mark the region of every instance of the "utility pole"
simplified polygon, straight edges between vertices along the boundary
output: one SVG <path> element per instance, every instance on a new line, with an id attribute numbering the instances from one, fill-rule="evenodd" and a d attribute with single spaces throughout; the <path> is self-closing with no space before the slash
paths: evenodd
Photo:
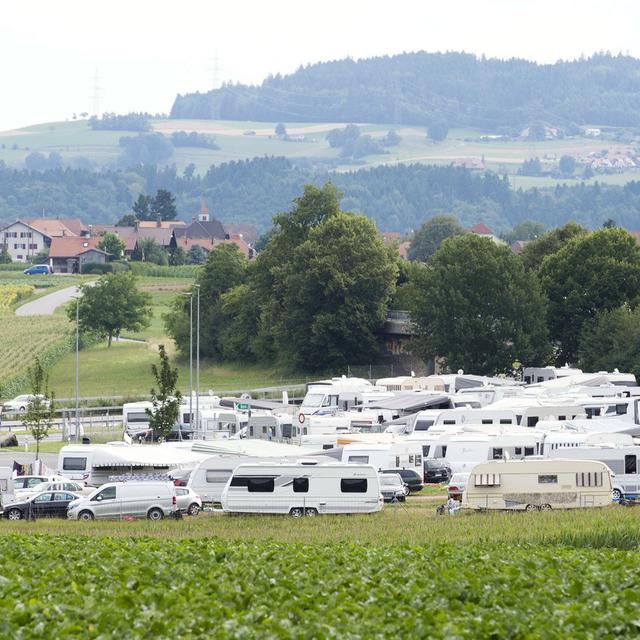
<path id="1" fill-rule="evenodd" d="M 193 293 L 189 291 L 190 307 L 190 330 L 189 353 L 189 423 L 192 430 L 193 430 L 193 410 L 192 406 L 193 400 Z"/>
<path id="2" fill-rule="evenodd" d="M 196 283 L 197 293 L 197 302 L 196 325 L 196 423 L 198 431 L 200 431 L 200 415 L 199 404 L 200 382 L 200 285 Z"/>

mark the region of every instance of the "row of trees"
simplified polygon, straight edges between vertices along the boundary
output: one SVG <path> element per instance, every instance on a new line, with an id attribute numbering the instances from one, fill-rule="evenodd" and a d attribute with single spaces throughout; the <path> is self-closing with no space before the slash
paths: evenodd
<path id="1" fill-rule="evenodd" d="M 268 229 L 275 214 L 286 209 L 306 184 L 321 185 L 330 178 L 344 195 L 341 205 L 344 209 L 365 214 L 375 221 L 379 229 L 405 232 L 419 227 L 426 218 L 446 213 L 456 215 L 463 224 L 470 226 L 481 219 L 498 233 L 524 220 L 537 220 L 548 228 L 573 220 L 593 229 L 611 217 L 630 230 L 636 228 L 640 206 L 640 181 L 620 186 L 576 184 L 547 189 L 513 190 L 507 179 L 490 172 L 475 174 L 466 169 L 447 166 L 407 165 L 378 167 L 369 170 L 329 174 L 298 166 L 283 158 L 257 158 L 252 160 L 226 163 L 211 168 L 203 175 L 196 174 L 194 165 L 179 173 L 175 167 L 144 166 L 124 171 L 106 171 L 96 173 L 82 169 L 59 169 L 40 172 L 18 171 L 0 163 L 0 219 L 11 220 L 32 216 L 34 211 L 54 212 L 62 217 L 82 217 L 86 223 L 114 223 L 133 205 L 138 193 L 153 194 L 162 189 L 174 194 L 176 209 L 182 213 L 198 211 L 201 197 L 216 204 L 216 218 L 254 223 L 261 230 Z"/>
<path id="2" fill-rule="evenodd" d="M 544 234 L 526 246 L 520 255 L 513 254 L 509 248 L 473 234 L 453 233 L 441 242 L 424 264 L 420 263 L 412 282 L 411 313 L 420 333 L 414 344 L 416 351 L 425 357 L 440 356 L 450 370 L 461 368 L 478 373 L 494 373 L 509 370 L 514 360 L 530 364 L 575 362 L 590 370 L 618 367 L 640 373 L 639 344 L 635 339 L 638 331 L 633 328 L 640 314 L 640 252 L 633 237 L 620 228 L 610 227 L 591 232 L 573 222 Z"/>

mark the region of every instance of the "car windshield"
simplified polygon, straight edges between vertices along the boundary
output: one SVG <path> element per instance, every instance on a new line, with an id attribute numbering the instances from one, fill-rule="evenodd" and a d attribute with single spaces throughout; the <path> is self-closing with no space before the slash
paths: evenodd
<path id="1" fill-rule="evenodd" d="M 384 485 L 392 485 L 399 484 L 400 482 L 400 478 L 395 474 L 383 474 L 380 479 L 381 479 L 381 484 Z"/>
<path id="2" fill-rule="evenodd" d="M 317 394 L 307 393 L 302 403 L 302 407 L 317 407 L 321 406 L 325 394 Z"/>
<path id="3" fill-rule="evenodd" d="M 437 469 L 441 468 L 445 466 L 443 462 L 438 460 L 430 460 L 428 461 L 427 462 L 427 467 L 431 469 Z"/>

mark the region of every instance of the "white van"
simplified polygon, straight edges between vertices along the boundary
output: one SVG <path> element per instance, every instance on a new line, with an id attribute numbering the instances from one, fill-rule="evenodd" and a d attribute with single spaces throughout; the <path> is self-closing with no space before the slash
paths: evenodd
<path id="1" fill-rule="evenodd" d="M 88 496 L 74 501 L 69 504 L 67 515 L 69 519 L 77 520 L 110 519 L 119 519 L 126 516 L 131 517 L 146 517 L 151 520 L 160 520 L 165 517 L 174 515 L 178 509 L 175 487 L 171 481 L 157 481 L 132 481 L 114 482 L 105 484 Z"/>
<path id="2" fill-rule="evenodd" d="M 381 510 L 383 503 L 377 471 L 372 465 L 344 464 L 340 463 L 316 464 L 302 460 L 295 463 L 275 464 L 271 463 L 243 464 L 235 469 L 222 494 L 222 507 L 225 512 L 237 513 L 289 514 L 295 517 L 304 515 L 358 513 L 371 513 Z"/>
<path id="3" fill-rule="evenodd" d="M 479 464 L 474 467 L 465 488 L 462 501 L 463 508 L 483 509 L 522 510 L 530 511 L 605 506 L 612 503 L 612 471 L 603 463 L 592 460 L 559 459 L 540 459 L 496 461 Z"/>

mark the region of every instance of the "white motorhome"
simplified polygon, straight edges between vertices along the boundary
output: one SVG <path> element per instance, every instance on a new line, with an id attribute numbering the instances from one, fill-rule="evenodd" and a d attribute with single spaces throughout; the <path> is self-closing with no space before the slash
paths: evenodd
<path id="1" fill-rule="evenodd" d="M 423 463 L 422 446 L 419 442 L 401 441 L 386 443 L 376 443 L 356 442 L 349 444 L 342 444 L 346 441 L 339 439 L 337 445 L 342 445 L 342 462 L 350 464 L 371 464 L 377 469 L 393 468 L 414 470 L 423 476 Z"/>
<path id="2" fill-rule="evenodd" d="M 575 460 L 596 460 L 607 465 L 615 475 L 613 479 L 613 496 L 616 501 L 623 497 L 633 499 L 640 497 L 640 446 L 634 445 L 628 446 L 603 443 L 565 449 L 550 449 L 545 454 L 551 459 L 559 457 Z"/>
<path id="3" fill-rule="evenodd" d="M 501 409 L 494 409 L 490 405 L 483 408 L 459 408 L 442 411 L 435 419 L 435 424 L 440 425 L 457 425 L 468 424 L 514 426 L 518 424 L 517 418 L 515 412 L 511 410 Z"/>
<path id="4" fill-rule="evenodd" d="M 225 512 L 237 513 L 288 514 L 296 517 L 304 515 L 358 513 L 371 513 L 381 510 L 383 503 L 377 471 L 372 465 L 345 464 L 339 463 L 318 464 L 315 460 L 311 465 L 302 460 L 293 464 L 275 464 L 271 463 L 243 464 L 235 469 L 222 494 L 222 507 Z"/>
<path id="5" fill-rule="evenodd" d="M 151 410 L 153 406 L 150 401 L 135 402 L 124 403 L 122 409 L 122 416 L 124 432 L 130 434 L 146 430 L 149 428 L 149 417 L 145 410 Z"/>
<path id="6" fill-rule="evenodd" d="M 523 510 L 531 511 L 606 506 L 612 502 L 612 473 L 605 463 L 592 460 L 572 460 L 559 458 L 554 460 L 542 459 L 496 461 L 479 464 L 473 468 L 465 489 L 462 502 L 463 508 L 480 509 Z"/>
<path id="7" fill-rule="evenodd" d="M 348 378 L 344 376 L 315 382 L 308 384 L 305 396 L 300 407 L 299 414 L 306 416 L 317 414 L 330 414 L 339 411 L 345 411 L 354 406 L 362 403 L 364 394 L 380 391 L 384 393 L 384 389 L 379 389 L 373 385 L 368 380 L 360 378 Z M 304 419 L 299 421 L 303 423 Z"/>
<path id="8" fill-rule="evenodd" d="M 4 506 L 15 499 L 15 486 L 13 480 L 13 469 L 10 467 L 0 467 L 0 506 Z"/>
<path id="9" fill-rule="evenodd" d="M 579 375 L 583 373 L 581 369 L 572 368 L 567 365 L 559 368 L 549 366 L 547 367 L 523 367 L 523 379 L 526 384 L 531 384 L 544 382 L 549 380 L 553 380 L 571 376 Z"/>
<path id="10" fill-rule="evenodd" d="M 470 472 L 473 467 L 479 463 L 491 460 L 518 459 L 540 455 L 544 435 L 532 433 L 531 430 L 520 429 L 526 433 L 517 434 L 511 433 L 496 435 L 468 432 L 450 437 L 448 441 L 443 459 L 453 473 Z"/>
<path id="11" fill-rule="evenodd" d="M 165 473 L 175 468 L 193 467 L 208 454 L 193 452 L 186 448 L 182 448 L 168 444 L 154 445 L 127 445 L 124 441 L 103 445 L 68 445 L 61 448 L 58 457 L 58 473 L 62 476 L 81 482 L 89 486 L 99 486 L 109 481 L 112 476 L 126 474 L 152 474 Z"/>

